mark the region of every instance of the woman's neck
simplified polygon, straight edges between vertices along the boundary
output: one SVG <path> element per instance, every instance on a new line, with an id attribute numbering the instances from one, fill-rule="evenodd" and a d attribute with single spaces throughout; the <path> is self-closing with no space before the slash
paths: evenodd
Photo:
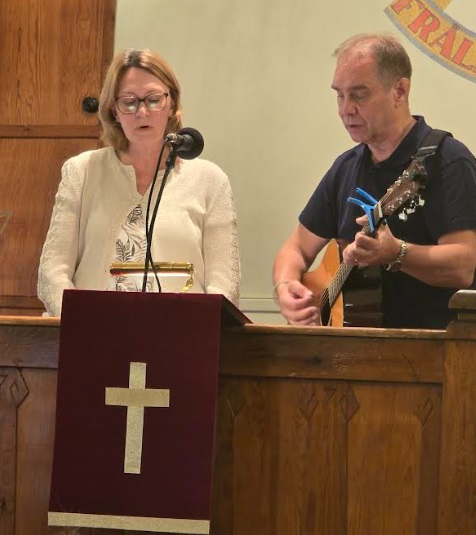
<path id="1" fill-rule="evenodd" d="M 127 165 L 131 165 L 134 169 L 136 177 L 136 183 L 137 189 L 140 194 L 144 194 L 148 188 L 152 181 L 156 170 L 160 151 L 154 149 L 130 146 L 127 150 L 118 152 L 118 157 L 123 164 Z M 161 170 L 165 169 L 166 160 L 170 151 L 166 148 L 162 156 L 159 169 Z"/>

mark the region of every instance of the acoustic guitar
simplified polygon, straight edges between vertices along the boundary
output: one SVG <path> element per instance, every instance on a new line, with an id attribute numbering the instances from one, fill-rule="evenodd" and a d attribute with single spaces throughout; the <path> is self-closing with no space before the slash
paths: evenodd
<path id="1" fill-rule="evenodd" d="M 302 282 L 315 295 L 315 304 L 320 312 L 322 325 L 339 327 L 346 326 L 381 326 L 381 276 L 380 266 L 361 268 L 343 263 L 339 246 L 335 240 L 331 240 L 327 246 L 324 256 L 317 269 L 304 274 Z M 389 188 L 386 193 L 370 210 L 367 215 L 371 218 L 372 224 L 367 222 L 361 230 L 367 235 L 372 236 L 388 215 L 397 214 L 403 220 L 419 206 L 425 204 L 420 195 L 425 186 L 426 170 L 420 161 L 412 160 L 411 164 Z"/>

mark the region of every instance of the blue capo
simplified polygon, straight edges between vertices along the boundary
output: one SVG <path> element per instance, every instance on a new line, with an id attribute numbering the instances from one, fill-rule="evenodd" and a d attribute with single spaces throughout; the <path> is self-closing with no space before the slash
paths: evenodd
<path id="1" fill-rule="evenodd" d="M 375 209 L 379 204 L 379 201 L 378 201 L 365 191 L 360 188 L 356 188 L 356 193 L 372 204 L 365 204 L 362 200 L 355 198 L 349 196 L 348 201 L 357 205 L 364 211 L 367 217 L 372 235 L 375 231 L 375 227 L 373 213 Z M 383 216 L 380 212 L 379 222 L 383 217 Z"/>

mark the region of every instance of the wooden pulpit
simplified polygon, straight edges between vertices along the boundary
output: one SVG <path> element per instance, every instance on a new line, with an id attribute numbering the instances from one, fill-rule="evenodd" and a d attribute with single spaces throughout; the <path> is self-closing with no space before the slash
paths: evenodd
<path id="1" fill-rule="evenodd" d="M 221 295 L 211 294 L 119 292 L 65 290 L 63 298 L 59 352 L 55 444 L 48 521 L 50 526 L 84 527 L 137 530 L 161 533 L 208 534 L 210 529 L 211 485 L 221 324 L 223 316 L 239 325 L 249 320 Z"/>
<path id="2" fill-rule="evenodd" d="M 215 446 L 213 464 L 211 531 L 212 535 L 468 535 L 476 532 L 476 292 L 460 291 L 449 304 L 459 315 L 446 331 L 315 327 L 311 328 L 250 325 L 223 327 L 221 334 Z M 59 327 L 59 319 L 1 317 L 0 328 L 0 535 L 48 535 L 47 518 L 53 450 Z M 96 529 L 80 528 L 79 533 L 95 533 Z"/>

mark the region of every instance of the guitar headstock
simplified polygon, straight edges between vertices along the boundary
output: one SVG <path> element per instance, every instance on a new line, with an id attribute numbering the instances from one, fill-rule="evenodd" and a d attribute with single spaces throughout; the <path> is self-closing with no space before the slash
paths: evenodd
<path id="1" fill-rule="evenodd" d="M 420 195 L 425 186 L 427 175 L 425 167 L 422 163 L 413 159 L 410 165 L 387 191 L 380 203 L 382 211 L 385 216 L 391 215 L 397 213 L 400 219 L 406 220 L 408 214 L 413 213 L 418 206 L 422 206 L 424 202 Z"/>

